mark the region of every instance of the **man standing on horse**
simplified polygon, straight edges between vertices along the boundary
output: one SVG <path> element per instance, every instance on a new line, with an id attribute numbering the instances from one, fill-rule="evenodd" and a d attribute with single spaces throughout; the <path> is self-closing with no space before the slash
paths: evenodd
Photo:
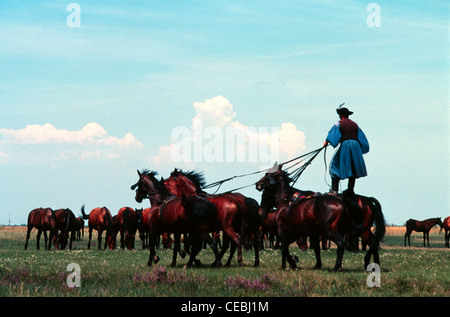
<path id="1" fill-rule="evenodd" d="M 356 178 L 367 176 L 366 166 L 364 161 L 363 154 L 369 152 L 369 144 L 365 135 L 355 122 L 349 119 L 349 116 L 353 114 L 350 110 L 341 104 L 336 110 L 340 120 L 332 127 L 328 133 L 324 146 L 331 144 L 334 148 L 340 143 L 340 147 L 333 157 L 330 168 L 330 173 L 332 180 L 332 187 L 330 193 L 338 194 L 339 182 L 342 179 L 349 179 L 348 184 L 348 188 L 343 194 L 354 195 L 354 188 Z"/>

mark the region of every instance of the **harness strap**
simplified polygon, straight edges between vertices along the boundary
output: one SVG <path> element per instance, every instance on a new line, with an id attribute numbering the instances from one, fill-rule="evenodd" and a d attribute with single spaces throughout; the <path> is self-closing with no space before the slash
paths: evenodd
<path id="1" fill-rule="evenodd" d="M 168 199 L 163 201 L 163 203 L 160 208 L 159 212 L 159 216 L 161 217 L 163 209 L 167 203 L 171 202 L 172 201 L 177 198 L 178 198 L 177 196 L 173 196 Z"/>

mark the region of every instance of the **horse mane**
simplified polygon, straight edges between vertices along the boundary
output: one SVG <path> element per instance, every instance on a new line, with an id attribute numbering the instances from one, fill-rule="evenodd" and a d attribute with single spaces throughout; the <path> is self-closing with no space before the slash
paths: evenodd
<path id="1" fill-rule="evenodd" d="M 140 173 L 156 179 L 156 177 L 158 174 L 158 172 L 156 171 L 151 170 L 147 169 L 143 169 Z"/>
<path id="2" fill-rule="evenodd" d="M 197 190 L 197 192 L 203 192 L 203 188 L 206 184 L 205 176 L 204 176 L 203 172 L 192 171 L 188 171 L 186 172 L 181 169 L 179 169 L 175 168 L 173 172 L 169 175 L 172 177 L 176 177 L 179 173 L 180 174 L 184 176 L 190 180 L 195 186 Z"/>
<path id="3" fill-rule="evenodd" d="M 144 175 L 148 176 L 153 183 L 157 190 L 163 193 L 167 193 L 167 189 L 164 184 L 164 180 L 162 177 L 159 181 L 156 177 L 158 174 L 158 172 L 156 171 L 151 170 L 147 169 L 143 169 L 140 173 L 143 175 Z"/>

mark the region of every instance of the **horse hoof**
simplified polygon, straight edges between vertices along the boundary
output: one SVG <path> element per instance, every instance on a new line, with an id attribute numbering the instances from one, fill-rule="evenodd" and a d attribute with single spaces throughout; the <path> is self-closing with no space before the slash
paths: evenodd
<path id="1" fill-rule="evenodd" d="M 341 267 L 335 268 L 337 267 L 333 268 L 332 272 L 343 272 L 343 268 Z"/>
<path id="2" fill-rule="evenodd" d="M 197 267 L 200 267 L 201 265 L 201 261 L 197 259 L 195 259 L 194 262 Z"/>
<path id="3" fill-rule="evenodd" d="M 179 254 L 181 257 L 182 258 L 184 259 L 186 256 L 186 252 L 182 250 L 178 252 L 180 253 Z"/>
<path id="4" fill-rule="evenodd" d="M 155 264 L 158 263 L 160 259 L 159 256 L 155 256 L 153 260 Z"/>

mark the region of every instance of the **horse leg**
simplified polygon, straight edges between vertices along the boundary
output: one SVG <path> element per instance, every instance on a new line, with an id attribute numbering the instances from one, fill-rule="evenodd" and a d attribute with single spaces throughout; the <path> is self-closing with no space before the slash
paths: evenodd
<path id="1" fill-rule="evenodd" d="M 406 246 L 406 239 L 408 239 L 408 245 L 411 246 L 410 241 L 410 236 L 412 232 L 412 230 L 407 229 L 407 232 L 405 233 L 404 242 L 404 246 Z"/>
<path id="2" fill-rule="evenodd" d="M 75 230 L 74 232 L 73 230 L 71 233 L 69 245 L 69 250 L 72 250 L 72 242 L 74 241 L 76 234 Z"/>
<path id="3" fill-rule="evenodd" d="M 49 251 L 51 248 L 51 244 L 52 246 L 53 239 L 57 239 L 57 235 L 55 238 L 52 230 L 49 230 L 49 234 L 48 247 Z M 56 249 L 56 246 L 55 247 Z M 59 246 L 58 247 L 59 249 Z"/>
<path id="4" fill-rule="evenodd" d="M 287 258 L 288 250 L 286 249 L 285 234 L 279 231 L 279 237 L 281 250 L 282 260 L 281 269 L 284 270 L 286 269 L 286 262 Z"/>
<path id="5" fill-rule="evenodd" d="M 259 241 L 260 243 L 260 238 L 258 235 L 258 233 L 255 233 L 253 237 L 253 246 L 255 250 L 255 256 L 254 267 L 258 267 L 260 264 L 260 260 L 259 256 L 260 246 Z"/>
<path id="6" fill-rule="evenodd" d="M 36 249 L 39 250 L 40 250 L 40 238 L 42 233 L 42 229 L 38 229 L 38 232 L 36 238 L 36 245 L 37 243 Z"/>
<path id="7" fill-rule="evenodd" d="M 27 250 L 29 238 L 30 238 L 30 234 L 33 227 L 32 226 L 28 226 L 27 230 L 26 239 L 25 246 L 25 250 Z"/>
<path id="8" fill-rule="evenodd" d="M 92 237 L 92 232 L 93 228 L 89 227 L 89 231 L 88 246 L 88 250 L 90 250 L 91 241 Z"/>
<path id="9" fill-rule="evenodd" d="M 319 269 L 322 267 L 322 263 L 320 253 L 320 237 L 317 235 L 311 235 L 310 238 L 311 247 L 313 247 L 316 258 L 316 264 L 314 267 L 314 269 Z"/>
<path id="10" fill-rule="evenodd" d="M 102 250 L 101 241 L 102 243 L 102 232 L 103 232 L 102 230 L 98 230 L 98 250 Z M 105 240 L 105 250 L 106 248 L 106 238 Z"/>
<path id="11" fill-rule="evenodd" d="M 120 242 L 121 246 L 120 246 L 122 250 L 125 248 L 124 240 L 124 236 L 125 234 L 124 230 L 120 230 Z"/>
<path id="12" fill-rule="evenodd" d="M 223 239 L 223 243 L 222 248 L 219 254 L 219 260 L 221 260 L 223 256 L 228 249 L 230 245 L 230 239 L 227 234 L 226 236 L 224 233 Z M 231 262 L 231 259 L 229 259 L 225 265 L 225 266 L 229 266 L 229 262 Z"/>
<path id="13" fill-rule="evenodd" d="M 237 245 L 238 249 L 238 262 L 241 267 L 242 265 L 242 254 L 241 239 L 237 233 L 236 233 L 232 227 L 226 227 L 228 228 L 224 228 L 224 233 L 228 235 L 229 238 Z"/>
<path id="14" fill-rule="evenodd" d="M 196 234 L 192 234 L 191 232 L 190 236 L 191 250 L 190 256 L 188 261 L 184 266 L 184 268 L 188 268 L 191 267 L 194 262 L 196 257 L 202 248 L 202 239 Z"/>
<path id="15" fill-rule="evenodd" d="M 430 231 L 426 232 L 427 238 L 427 246 L 430 247 L 429 240 L 429 232 Z"/>
<path id="16" fill-rule="evenodd" d="M 333 269 L 333 272 L 342 271 L 342 264 L 343 256 L 345 248 L 345 240 L 336 232 L 331 232 L 333 233 L 329 234 L 329 238 L 337 245 L 337 257 L 335 265 Z"/>
<path id="17" fill-rule="evenodd" d="M 226 267 L 230 267 L 232 259 L 233 258 L 237 248 L 237 244 L 233 241 L 230 241 L 231 245 L 230 249 L 230 253 L 227 261 L 225 265 Z"/>
<path id="18" fill-rule="evenodd" d="M 176 260 L 178 251 L 179 253 L 180 247 L 181 234 L 177 233 L 174 233 L 175 245 L 174 245 L 172 261 L 170 265 L 171 267 L 175 267 L 176 265 Z M 185 236 L 185 240 L 186 242 L 186 238 Z"/>
<path id="19" fill-rule="evenodd" d="M 46 230 L 43 230 L 44 238 L 44 242 L 45 250 L 50 250 L 51 242 L 52 241 L 49 241 Z"/>
<path id="20" fill-rule="evenodd" d="M 296 270 L 297 268 L 295 261 L 290 254 L 289 249 L 289 244 L 295 240 L 289 240 L 287 236 L 283 234 L 281 238 L 282 261 L 282 269 L 286 269 L 286 261 L 288 262 L 292 270 Z"/>
<path id="21" fill-rule="evenodd" d="M 221 266 L 219 255 L 219 251 L 218 250 L 216 241 L 211 237 L 207 231 L 203 231 L 201 234 L 201 239 L 202 237 L 203 242 L 205 242 L 210 246 L 213 251 L 215 256 L 215 260 L 214 261 L 211 265 L 213 267 Z"/>
<path id="22" fill-rule="evenodd" d="M 449 229 L 445 229 L 445 246 L 448 247 L 449 247 L 450 237 L 450 231 Z"/>
<path id="23" fill-rule="evenodd" d="M 149 247 L 150 251 L 149 255 L 148 266 L 151 266 L 154 261 L 155 265 L 158 261 L 159 263 L 159 258 L 156 254 L 155 247 L 156 247 L 157 239 L 157 235 L 151 234 L 149 234 L 148 239 Z"/>

